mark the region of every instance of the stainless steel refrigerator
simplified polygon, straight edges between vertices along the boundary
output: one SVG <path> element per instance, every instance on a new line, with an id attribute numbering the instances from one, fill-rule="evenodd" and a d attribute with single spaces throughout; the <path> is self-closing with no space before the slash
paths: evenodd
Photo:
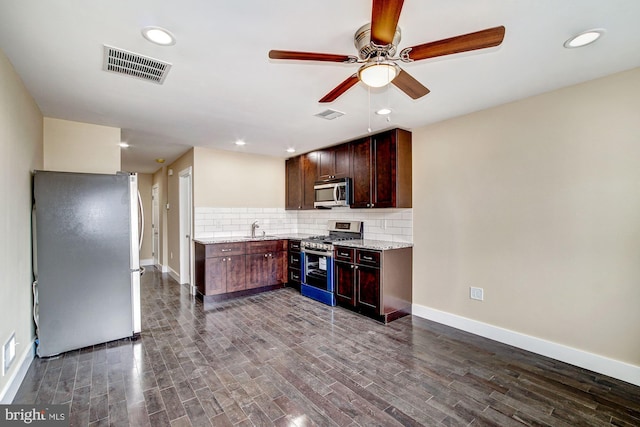
<path id="1" fill-rule="evenodd" d="M 35 171 L 34 176 L 34 210 L 33 214 L 34 236 L 34 315 L 37 331 L 37 354 L 41 357 L 52 356 L 64 352 L 139 334 L 141 329 L 139 248 L 138 241 L 138 203 L 137 178 L 135 174 L 121 173 L 113 175 L 42 171 Z"/>

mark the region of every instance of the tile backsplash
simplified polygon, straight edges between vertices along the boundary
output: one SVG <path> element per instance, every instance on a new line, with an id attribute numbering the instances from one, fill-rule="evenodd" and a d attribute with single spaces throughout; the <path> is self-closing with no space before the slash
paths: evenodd
<path id="1" fill-rule="evenodd" d="M 365 209 L 335 208 L 328 210 L 290 211 L 280 208 L 242 208 L 196 207 L 194 230 L 196 239 L 201 239 L 223 237 L 237 237 L 250 235 L 251 224 L 257 220 L 260 227 L 256 234 L 261 235 L 263 231 L 267 234 L 278 234 L 301 233 L 316 235 L 327 234 L 327 220 L 360 220 L 364 222 L 364 236 L 368 239 L 383 240 L 401 242 L 413 242 L 413 222 L 412 209 Z"/>

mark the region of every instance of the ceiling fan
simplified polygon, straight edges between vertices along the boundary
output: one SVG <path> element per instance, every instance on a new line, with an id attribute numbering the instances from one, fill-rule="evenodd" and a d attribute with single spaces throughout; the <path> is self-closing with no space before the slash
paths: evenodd
<path id="1" fill-rule="evenodd" d="M 371 87 L 381 87 L 391 83 L 397 87 L 413 99 L 417 99 L 431 92 L 427 88 L 396 64 L 397 61 L 409 62 L 496 46 L 502 43 L 506 27 L 500 26 L 402 49 L 397 57 L 394 57 L 401 37 L 401 31 L 397 25 L 404 0 L 373 0 L 371 23 L 363 26 L 356 31 L 354 42 L 360 56 L 306 52 L 275 50 L 269 51 L 269 58 L 274 59 L 351 63 L 363 64 L 359 69 L 321 99 L 320 103 L 332 102 L 359 81 Z"/>

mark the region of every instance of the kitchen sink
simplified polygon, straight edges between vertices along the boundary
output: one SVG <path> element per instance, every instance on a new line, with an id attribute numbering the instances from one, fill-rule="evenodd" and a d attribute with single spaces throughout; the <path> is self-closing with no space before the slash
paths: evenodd
<path id="1" fill-rule="evenodd" d="M 269 240 L 278 239 L 278 237 L 274 235 L 263 235 L 265 236 L 260 235 L 255 237 L 247 236 L 243 236 L 244 239 L 253 240 Z"/>

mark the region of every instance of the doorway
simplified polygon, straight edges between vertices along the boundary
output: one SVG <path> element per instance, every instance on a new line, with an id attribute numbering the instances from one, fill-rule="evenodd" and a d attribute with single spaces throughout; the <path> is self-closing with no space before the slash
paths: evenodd
<path id="1" fill-rule="evenodd" d="M 159 185 L 155 184 L 152 188 L 152 222 L 151 226 L 152 230 L 152 252 L 153 264 L 158 268 L 160 267 L 159 250 L 160 246 L 159 241 L 160 234 L 159 233 Z"/>

